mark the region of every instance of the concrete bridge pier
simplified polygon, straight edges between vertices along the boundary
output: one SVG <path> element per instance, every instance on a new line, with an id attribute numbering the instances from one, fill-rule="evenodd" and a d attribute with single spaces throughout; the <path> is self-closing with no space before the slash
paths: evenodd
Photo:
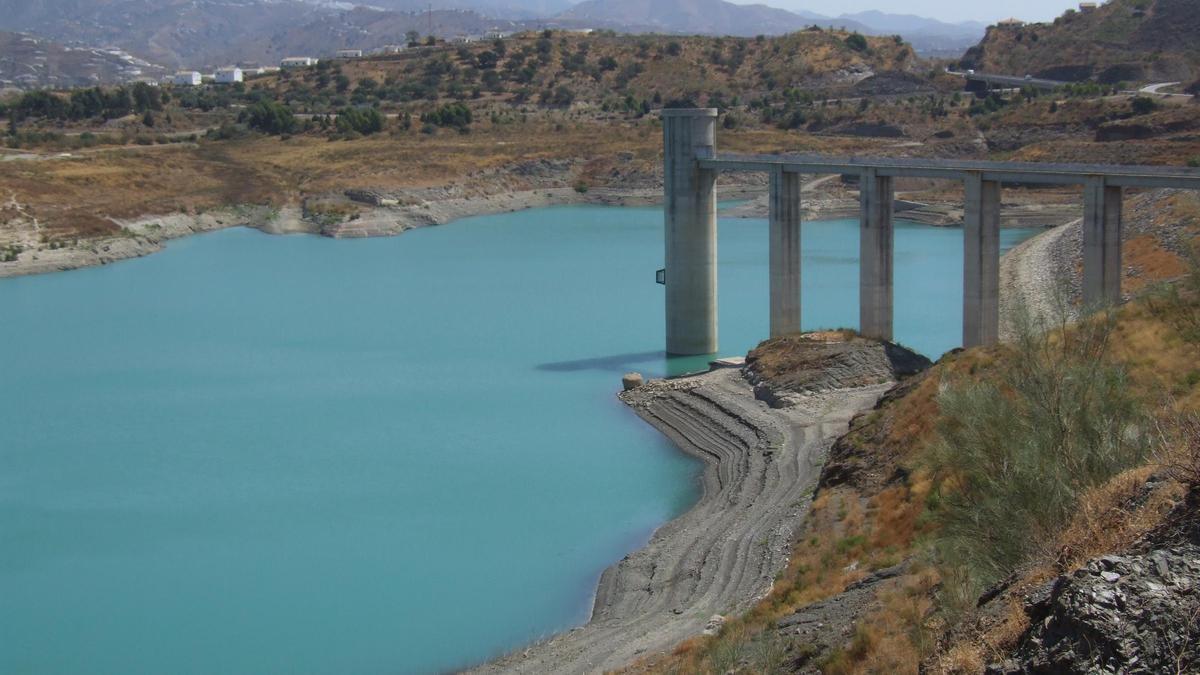
<path id="1" fill-rule="evenodd" d="M 662 112 L 664 137 L 666 336 L 667 353 L 678 355 L 697 355 L 715 353 L 718 348 L 717 308 L 717 232 L 715 170 L 700 167 L 698 161 L 715 157 L 715 124 L 718 113 L 716 109 L 667 109 Z"/>
<path id="2" fill-rule="evenodd" d="M 890 341 L 893 337 L 893 259 L 894 239 L 893 216 L 894 187 L 892 177 L 881 175 L 872 167 L 862 171 L 860 178 L 861 215 L 860 220 L 860 333 L 867 337 Z"/>
<path id="3" fill-rule="evenodd" d="M 980 172 L 970 172 L 965 179 L 964 257 L 963 262 L 964 283 L 963 290 L 963 347 L 970 347 L 995 344 L 999 341 L 1000 227 L 1001 182 L 983 180 Z"/>
<path id="4" fill-rule="evenodd" d="M 1108 304 L 1118 304 L 1121 299 L 1121 216 L 1123 201 L 1122 187 L 1107 184 L 1103 177 L 1092 177 L 1084 185 L 1083 254 L 1083 274 L 1082 297 L 1085 308 Z"/>
<path id="5" fill-rule="evenodd" d="M 776 167 L 770 172 L 769 201 L 769 272 L 770 336 L 775 337 L 801 331 L 801 205 L 802 179 L 800 174 L 786 171 L 781 167 Z"/>

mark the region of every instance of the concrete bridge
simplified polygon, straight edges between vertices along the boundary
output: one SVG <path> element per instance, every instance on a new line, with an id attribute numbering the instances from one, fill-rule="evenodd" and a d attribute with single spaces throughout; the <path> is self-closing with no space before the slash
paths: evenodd
<path id="1" fill-rule="evenodd" d="M 1052 91 L 1070 83 L 1065 81 L 1051 80 L 1051 79 L 994 74 L 969 72 L 953 73 L 963 77 L 970 83 L 975 83 L 985 89 L 990 90 L 994 88 L 1018 88 L 1030 87 L 1043 91 Z"/>
<path id="2" fill-rule="evenodd" d="M 963 346 L 993 345 L 999 338 L 999 244 L 1001 185 L 1007 183 L 1083 186 L 1083 300 L 1088 307 L 1121 301 L 1121 214 L 1124 188 L 1179 188 L 1200 190 L 1200 170 L 1165 167 L 997 162 L 961 160 L 718 155 L 715 146 L 717 109 L 666 109 L 662 114 L 664 132 L 666 352 L 679 355 L 711 354 L 718 350 L 717 311 L 717 234 L 716 177 L 720 171 L 766 172 L 770 179 L 769 252 L 770 334 L 776 336 L 801 330 L 801 177 L 805 174 L 852 174 L 860 177 L 860 331 L 869 338 L 893 339 L 893 220 L 894 180 L 902 176 L 956 180 L 965 184 L 963 303 Z"/>

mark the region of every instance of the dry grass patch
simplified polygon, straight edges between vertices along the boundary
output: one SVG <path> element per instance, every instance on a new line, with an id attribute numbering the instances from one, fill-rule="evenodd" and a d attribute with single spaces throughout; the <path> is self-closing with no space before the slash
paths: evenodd
<path id="1" fill-rule="evenodd" d="M 940 580 L 936 572 L 928 567 L 907 575 L 897 584 L 880 592 L 878 598 L 880 607 L 863 617 L 857 625 L 854 636 L 848 648 L 834 652 L 821 665 L 821 670 L 828 675 L 847 675 L 865 673 L 896 673 L 916 675 L 924 653 L 929 649 L 932 638 L 927 623 L 934 609 L 932 592 Z"/>
<path id="2" fill-rule="evenodd" d="M 1041 576 L 1035 573 L 1029 577 L 1031 581 L 1039 581 L 1057 574 L 1077 569 L 1088 560 L 1103 554 L 1128 548 L 1141 537 L 1162 523 L 1164 517 L 1184 496 L 1184 487 L 1175 481 L 1167 482 L 1146 494 L 1148 481 L 1160 468 L 1157 463 L 1129 469 L 1083 495 L 1072 518 L 1046 553 L 1044 560 L 1053 560 L 1053 569 L 1043 568 Z"/>

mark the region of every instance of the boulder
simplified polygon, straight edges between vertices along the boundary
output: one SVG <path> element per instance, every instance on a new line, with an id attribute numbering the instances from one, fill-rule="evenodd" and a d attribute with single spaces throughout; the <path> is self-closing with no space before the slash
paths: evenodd
<path id="1" fill-rule="evenodd" d="M 715 613 L 708 621 L 703 632 L 704 635 L 715 635 L 719 634 L 726 620 L 724 616 Z"/>

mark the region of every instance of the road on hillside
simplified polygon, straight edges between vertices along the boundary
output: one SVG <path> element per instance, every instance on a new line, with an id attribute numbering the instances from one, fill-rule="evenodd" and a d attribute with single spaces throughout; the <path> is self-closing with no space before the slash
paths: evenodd
<path id="1" fill-rule="evenodd" d="M 982 82 L 989 85 L 1011 88 L 1019 88 L 1030 86 L 1040 89 L 1056 89 L 1071 83 L 1067 82 L 1027 76 L 1019 76 L 956 71 L 946 70 L 948 74 L 959 76 L 969 81 Z"/>
<path id="2" fill-rule="evenodd" d="M 1157 96 L 1165 98 L 1177 98 L 1190 99 L 1194 97 L 1190 94 L 1186 94 L 1167 92 L 1163 92 L 1162 89 L 1180 85 L 1182 82 L 1167 82 L 1163 83 L 1158 83 L 1150 84 L 1138 90 L 1138 93 L 1148 95 Z"/>

